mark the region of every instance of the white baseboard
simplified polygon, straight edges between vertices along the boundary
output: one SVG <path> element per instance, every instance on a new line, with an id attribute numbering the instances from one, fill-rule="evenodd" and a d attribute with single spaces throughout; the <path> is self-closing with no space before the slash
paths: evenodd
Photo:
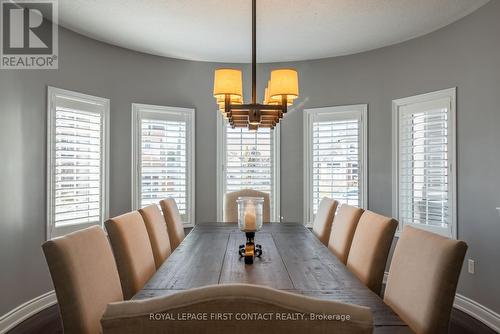
<path id="1" fill-rule="evenodd" d="M 455 297 L 454 307 L 466 313 L 476 319 L 480 321 L 487 326 L 499 333 L 500 333 L 500 315 L 484 306 L 471 299 L 457 293 Z"/>
<path id="2" fill-rule="evenodd" d="M 55 292 L 52 290 L 25 303 L 17 307 L 9 312 L 5 314 L 0 317 L 0 334 L 4 334 L 28 318 L 32 316 L 46 308 L 51 306 L 57 303 Z"/>
<path id="3" fill-rule="evenodd" d="M 453 307 L 469 315 L 492 329 L 500 334 L 500 314 L 499 314 L 484 306 L 469 298 L 457 293 L 455 296 L 454 304 Z M 386 284 L 388 276 L 388 272 L 384 273 L 383 283 Z"/>

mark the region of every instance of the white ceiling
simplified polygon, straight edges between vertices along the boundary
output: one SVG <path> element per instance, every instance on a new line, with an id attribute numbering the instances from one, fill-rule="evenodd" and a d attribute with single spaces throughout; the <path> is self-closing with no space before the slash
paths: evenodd
<path id="1" fill-rule="evenodd" d="M 393 44 L 426 34 L 460 19 L 483 5 L 490 0 L 257 0 L 257 49 L 259 62 L 271 62 L 315 59 L 357 53 Z M 59 21 L 63 26 L 80 33 L 107 43 L 151 54 L 184 59 L 221 62 L 249 62 L 251 53 L 251 0 L 59 0 Z"/>

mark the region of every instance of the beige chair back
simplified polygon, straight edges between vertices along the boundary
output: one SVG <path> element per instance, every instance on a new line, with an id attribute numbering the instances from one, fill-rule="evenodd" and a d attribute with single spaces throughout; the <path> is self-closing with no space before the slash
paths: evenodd
<path id="1" fill-rule="evenodd" d="M 332 225 L 334 218 L 335 213 L 338 205 L 338 201 L 325 197 L 321 201 L 319 205 L 318 209 L 313 222 L 313 226 L 312 230 L 314 235 L 326 246 L 328 243 L 330 237 Z"/>
<path id="2" fill-rule="evenodd" d="M 448 333 L 448 326 L 458 281 L 467 247 L 466 242 L 453 240 L 422 230 L 406 226 L 401 234 L 396 246 L 392 260 L 385 292 L 384 301 L 418 334 L 433 334 Z"/>
<path id="3" fill-rule="evenodd" d="M 162 209 L 164 217 L 167 227 L 168 234 L 170 241 L 171 250 L 174 251 L 183 240 L 185 237 L 183 222 L 176 203 L 173 198 L 167 198 L 160 201 L 160 205 Z"/>
<path id="4" fill-rule="evenodd" d="M 170 242 L 164 217 L 156 204 L 153 204 L 138 210 L 144 221 L 148 234 L 151 245 L 156 267 L 158 269 L 168 257 L 171 253 Z"/>
<path id="5" fill-rule="evenodd" d="M 239 191 L 231 192 L 226 193 L 224 197 L 224 204 L 223 221 L 230 223 L 236 223 L 238 220 L 238 206 L 236 200 L 240 197 L 264 197 L 263 210 L 263 223 L 270 223 L 270 197 L 268 193 L 263 192 L 250 189 L 244 189 Z"/>
<path id="6" fill-rule="evenodd" d="M 134 211 L 109 219 L 105 224 L 112 247 L 121 281 L 124 298 L 129 299 L 133 297 L 144 285 L 156 271 L 155 261 L 145 224 L 139 212 Z"/>
<path id="7" fill-rule="evenodd" d="M 373 323 L 372 314 L 369 308 L 331 301 L 315 299 L 261 286 L 242 284 L 230 284 L 224 285 L 210 286 L 189 290 L 168 296 L 144 300 L 113 303 L 109 305 L 102 319 L 103 334 L 173 333 L 242 334 L 250 332 L 266 334 L 325 333 L 348 334 L 371 334 L 373 330 Z M 151 320 L 150 316 L 166 314 L 175 318 L 182 314 L 207 314 L 207 320 L 174 321 L 170 320 Z M 351 319 L 347 321 L 324 320 L 308 320 L 311 313 L 317 314 L 342 315 L 349 315 Z M 248 320 L 239 320 L 235 314 L 256 314 L 269 314 L 275 318 Z M 299 313 L 304 315 L 304 319 L 293 321 L 276 320 L 276 315 L 289 314 Z M 224 315 L 230 317 L 223 320 L 216 320 L 211 316 Z"/>
<path id="8" fill-rule="evenodd" d="M 355 232 L 357 226 L 360 218 L 364 211 L 363 209 L 345 204 L 342 204 L 338 210 L 334 218 L 329 238 L 328 247 L 337 257 L 342 263 L 346 264 L 349 252 Z"/>
<path id="9" fill-rule="evenodd" d="M 102 228 L 94 226 L 45 242 L 42 246 L 48 265 L 53 282 L 63 322 L 64 333 L 71 334 L 92 334 L 101 332 L 100 320 L 108 303 L 122 301 L 123 297 L 117 269 L 110 245 Z"/>
<path id="10" fill-rule="evenodd" d="M 357 225 L 347 260 L 347 268 L 353 273 L 369 288 L 375 293 L 380 294 L 384 274 L 388 256 L 394 235 L 398 224 L 395 219 L 386 217 L 367 210 L 362 215 Z"/>

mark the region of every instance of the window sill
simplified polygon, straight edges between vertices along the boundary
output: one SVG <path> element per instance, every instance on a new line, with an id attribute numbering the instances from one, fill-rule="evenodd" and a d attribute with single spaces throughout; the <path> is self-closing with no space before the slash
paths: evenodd
<path id="1" fill-rule="evenodd" d="M 395 237 L 399 238 L 401 233 L 404 228 L 405 224 L 406 225 L 423 230 L 429 232 L 448 238 L 453 239 L 457 239 L 456 235 L 448 228 L 441 228 L 427 225 L 419 224 L 410 224 L 412 223 L 402 224 L 400 222 L 400 225 L 397 230 L 395 236 Z"/>

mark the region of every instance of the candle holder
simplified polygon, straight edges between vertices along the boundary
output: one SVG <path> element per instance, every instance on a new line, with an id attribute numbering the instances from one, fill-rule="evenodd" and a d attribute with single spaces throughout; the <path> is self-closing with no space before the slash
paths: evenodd
<path id="1" fill-rule="evenodd" d="M 253 264 L 254 258 L 262 256 L 262 246 L 254 243 L 255 233 L 262 228 L 262 216 L 264 199 L 261 197 L 239 197 L 237 201 L 238 207 L 238 224 L 241 231 L 245 232 L 246 238 L 246 244 L 239 246 L 239 253 L 242 258 L 243 256 L 246 264 Z"/>

